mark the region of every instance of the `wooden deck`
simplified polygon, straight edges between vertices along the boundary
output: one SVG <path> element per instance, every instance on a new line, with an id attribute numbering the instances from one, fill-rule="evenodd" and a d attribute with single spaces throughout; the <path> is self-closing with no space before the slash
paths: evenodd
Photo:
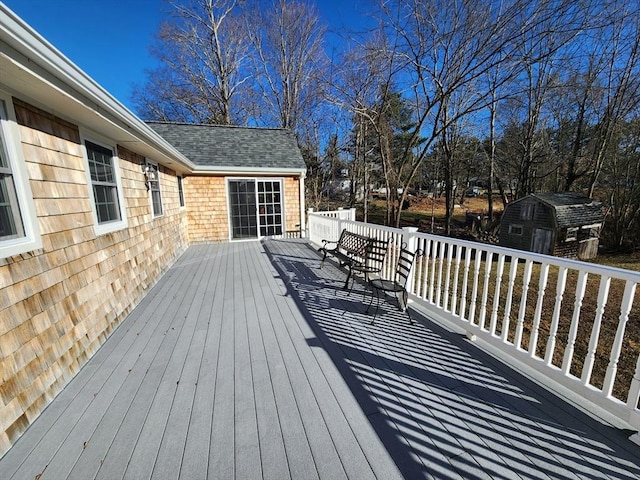
<path id="1" fill-rule="evenodd" d="M 356 290 L 349 296 L 341 288 L 345 274 L 329 262 L 319 271 L 319 255 L 300 240 L 269 241 L 192 246 L 164 276 L 100 350 L 0 461 L 0 479 L 186 479 L 392 479 L 396 478 L 605 479 L 640 478 L 640 448 L 626 439 L 629 434 L 574 408 L 479 349 L 475 344 L 424 319 L 410 326 L 405 315 L 387 307 L 372 327 Z"/>

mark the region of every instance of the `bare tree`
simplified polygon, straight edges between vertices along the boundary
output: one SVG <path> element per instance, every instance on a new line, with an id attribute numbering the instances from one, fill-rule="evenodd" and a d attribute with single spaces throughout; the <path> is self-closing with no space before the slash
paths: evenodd
<path id="1" fill-rule="evenodd" d="M 293 130 L 297 132 L 302 123 L 312 118 L 322 98 L 321 79 L 325 73 L 326 59 L 323 49 L 324 34 L 325 30 L 319 19 L 317 11 L 308 3 L 283 0 L 274 0 L 269 8 L 265 8 L 264 2 L 257 3 L 253 9 L 247 11 L 246 18 L 248 26 L 247 30 L 254 54 L 253 59 L 255 71 L 254 86 L 258 91 L 263 106 L 261 117 L 263 123 Z"/>
<path id="2" fill-rule="evenodd" d="M 241 0 L 192 0 L 188 2 L 171 3 L 171 19 L 162 24 L 153 53 L 160 62 L 160 67 L 148 74 L 147 84 L 136 89 L 134 97 L 141 115 L 151 119 L 226 124 L 244 124 L 247 120 L 248 114 L 244 96 L 244 88 L 249 76 L 247 65 L 248 45 L 240 10 Z"/>

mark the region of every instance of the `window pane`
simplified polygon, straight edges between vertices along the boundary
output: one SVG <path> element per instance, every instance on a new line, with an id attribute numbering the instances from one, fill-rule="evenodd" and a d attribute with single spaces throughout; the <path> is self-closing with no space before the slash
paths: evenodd
<path id="1" fill-rule="evenodd" d="M 180 207 L 184 207 L 185 205 L 182 177 L 179 176 L 177 177 L 178 187 L 179 203 Z"/>
<path id="2" fill-rule="evenodd" d="M 24 236 L 24 231 L 17 201 L 15 186 L 11 175 L 5 174 L 0 174 L 0 239 L 6 239 Z M 4 156 L 0 154 L 0 158 Z"/>
<path id="3" fill-rule="evenodd" d="M 116 188 L 102 185 L 94 185 L 94 195 L 96 202 L 96 207 L 99 224 L 100 223 L 120 220 L 120 213 Z"/>

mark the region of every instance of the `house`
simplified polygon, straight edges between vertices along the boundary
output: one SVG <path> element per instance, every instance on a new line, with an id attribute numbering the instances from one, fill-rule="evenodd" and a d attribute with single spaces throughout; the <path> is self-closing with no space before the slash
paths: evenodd
<path id="1" fill-rule="evenodd" d="M 289 134 L 283 131 L 182 126 L 199 145 L 192 149 L 174 139 L 176 146 L 126 108 L 0 2 L 0 376 L 0 457 L 92 356 L 127 315 L 191 243 L 256 238 L 303 227 L 304 165 Z M 239 154 L 243 161 L 234 163 Z"/>
<path id="2" fill-rule="evenodd" d="M 499 235 L 499 243 L 503 246 L 539 253 L 569 258 L 590 259 L 597 256 L 600 233 L 604 219 L 601 203 L 579 194 L 567 192 L 560 193 L 532 194 L 506 205 L 502 217 Z"/>
<path id="3" fill-rule="evenodd" d="M 189 239 L 191 243 L 264 237 L 298 231 L 303 228 L 304 212 L 304 177 L 306 168 L 295 139 L 291 132 L 281 129 L 246 128 L 241 127 L 148 122 L 151 127 L 194 163 L 196 168 L 184 181 L 185 195 L 188 199 L 187 217 L 189 226 Z"/>

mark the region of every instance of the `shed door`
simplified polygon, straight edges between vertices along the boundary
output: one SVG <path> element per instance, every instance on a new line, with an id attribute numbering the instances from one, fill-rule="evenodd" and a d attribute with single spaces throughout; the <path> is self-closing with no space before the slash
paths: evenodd
<path id="1" fill-rule="evenodd" d="M 547 254 L 551 254 L 551 249 L 553 237 L 553 232 L 552 230 L 536 228 L 533 233 L 532 244 L 531 251 L 536 253 Z"/>
<path id="2" fill-rule="evenodd" d="M 237 179 L 239 180 L 229 180 L 229 195 L 231 234 L 232 240 L 249 239 L 274 235 L 281 235 L 283 231 L 282 184 L 280 180 Z"/>

